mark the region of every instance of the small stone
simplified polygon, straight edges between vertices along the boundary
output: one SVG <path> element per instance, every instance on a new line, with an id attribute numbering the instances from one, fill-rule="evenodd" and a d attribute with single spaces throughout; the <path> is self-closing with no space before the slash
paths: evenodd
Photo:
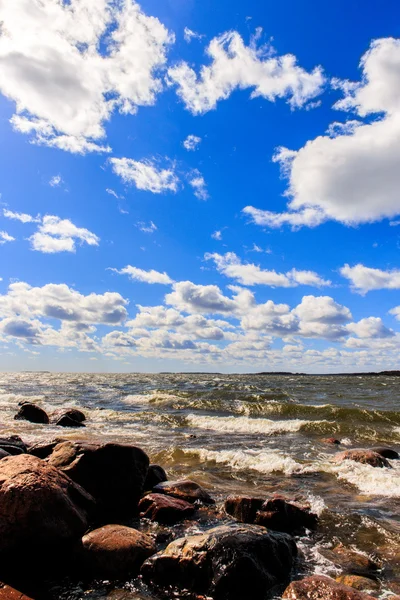
<path id="1" fill-rule="evenodd" d="M 348 548 L 340 544 L 331 550 L 325 549 L 321 551 L 323 555 L 337 566 L 340 567 L 344 574 L 352 574 L 367 577 L 371 575 L 374 576 L 379 568 L 378 564 L 365 555 Z"/>
<path id="2" fill-rule="evenodd" d="M 151 490 L 158 484 L 167 481 L 168 477 L 164 469 L 159 465 L 154 464 L 150 464 L 144 486 L 144 490 Z"/>
<path id="3" fill-rule="evenodd" d="M 207 504 L 214 504 L 215 502 L 207 492 L 198 484 L 190 480 L 179 480 L 177 481 L 166 481 L 158 484 L 153 488 L 153 492 L 161 494 L 164 494 L 193 503 L 198 501 Z"/>
<path id="4" fill-rule="evenodd" d="M 384 447 L 379 447 L 370 449 L 374 452 L 387 459 L 393 459 L 395 460 L 400 458 L 400 456 L 398 452 L 390 448 Z"/>
<path id="5" fill-rule="evenodd" d="M 293 503 L 288 501 L 284 498 L 277 497 L 266 500 L 263 504 L 260 510 L 256 513 L 255 523 L 263 526 L 275 531 L 280 531 L 288 533 L 293 533 L 305 528 L 310 529 L 315 529 L 318 521 L 317 515 L 311 512 L 309 507 Z"/>
<path id="6" fill-rule="evenodd" d="M 372 596 L 348 586 L 337 582 L 329 577 L 318 575 L 314 575 L 304 579 L 292 582 L 286 589 L 282 597 L 285 600 L 371 600 L 375 600 Z"/>
<path id="7" fill-rule="evenodd" d="M 35 404 L 27 402 L 24 402 L 21 406 L 18 412 L 13 419 L 18 420 L 26 420 L 34 423 L 43 424 L 49 424 L 49 418 L 46 412 L 41 408 Z"/>
<path id="8" fill-rule="evenodd" d="M 61 417 L 56 423 L 57 426 L 68 427 L 85 427 L 84 423 L 80 421 L 78 421 L 71 417 L 70 415 L 66 414 Z"/>
<path id="9" fill-rule="evenodd" d="M 196 511 L 195 507 L 189 502 L 162 494 L 153 493 L 144 497 L 139 504 L 140 517 L 149 519 L 165 525 L 169 524 L 173 524 L 191 517 Z"/>
<path id="10" fill-rule="evenodd" d="M 333 437 L 327 437 L 329 438 L 325 438 L 321 439 L 321 442 L 332 445 L 340 445 L 341 443 L 341 441 Z"/>
<path id="11" fill-rule="evenodd" d="M 137 575 L 144 561 L 156 552 L 156 547 L 151 537 L 129 527 L 118 525 L 107 525 L 86 534 L 82 539 L 84 567 L 94 576 L 102 579 L 109 578 L 113 579 Z"/>
<path id="12" fill-rule="evenodd" d="M 371 450 L 363 449 L 354 449 L 352 450 L 348 450 L 341 452 L 333 457 L 334 462 L 342 463 L 345 460 L 351 460 L 359 463 L 381 468 L 386 467 L 390 467 L 390 463 L 382 456 L 376 452 Z"/>
<path id="13" fill-rule="evenodd" d="M 264 499 L 256 498 L 248 496 L 229 496 L 225 502 L 225 509 L 226 513 L 242 523 L 254 523 L 257 513 L 261 508 L 264 502 Z"/>
<path id="14" fill-rule="evenodd" d="M 80 410 L 76 408 L 69 408 L 67 409 L 60 409 L 54 412 L 51 416 L 52 422 L 56 422 L 62 417 L 67 416 L 76 421 L 80 423 L 85 422 L 86 418 L 85 414 Z"/>

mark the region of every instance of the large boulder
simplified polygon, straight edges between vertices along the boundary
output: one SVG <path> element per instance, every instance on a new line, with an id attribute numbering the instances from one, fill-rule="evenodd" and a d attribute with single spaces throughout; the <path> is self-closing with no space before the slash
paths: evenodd
<path id="1" fill-rule="evenodd" d="M 253 525 L 218 526 L 204 533 L 178 539 L 169 544 L 165 550 L 151 557 L 143 564 L 141 572 L 145 581 L 158 587 L 171 586 L 178 589 L 186 589 L 194 593 L 209 595 L 215 600 L 242 600 L 247 597 L 256 600 L 262 600 L 268 590 L 276 584 L 286 580 L 290 573 L 297 550 L 294 540 L 289 535 L 267 532 L 264 528 Z"/>
<path id="2" fill-rule="evenodd" d="M 0 462 L 0 556 L 5 557 L 14 552 L 20 554 L 42 552 L 49 553 L 63 545 L 72 543 L 81 538 L 88 526 L 90 514 L 94 507 L 94 500 L 89 494 L 65 475 L 36 457 L 26 454 L 3 458 Z"/>
<path id="3" fill-rule="evenodd" d="M 69 408 L 67 409 L 59 409 L 52 413 L 51 418 L 52 422 L 56 423 L 63 417 L 69 417 L 75 421 L 81 423 L 85 421 L 86 417 L 84 413 L 79 409 L 75 408 Z"/>
<path id="4" fill-rule="evenodd" d="M 165 525 L 169 524 L 173 524 L 191 517 L 196 511 L 195 506 L 189 502 L 161 494 L 152 493 L 142 498 L 139 504 L 140 517 L 149 519 Z"/>
<path id="5" fill-rule="evenodd" d="M 21 592 L 1 582 L 0 583 L 0 600 L 33 600 Z"/>
<path id="6" fill-rule="evenodd" d="M 119 525 L 106 525 L 85 535 L 82 540 L 82 546 L 83 552 L 82 556 L 85 575 L 89 574 L 94 577 L 98 577 L 102 579 L 117 579 L 129 576 L 136 576 L 145 560 L 156 552 L 156 547 L 151 537 L 132 528 Z"/>
<path id="7" fill-rule="evenodd" d="M 225 511 L 230 515 L 242 522 L 253 523 L 263 526 L 275 531 L 280 531 L 288 533 L 293 533 L 305 528 L 314 529 L 318 521 L 317 515 L 311 512 L 309 506 L 303 505 L 296 502 L 290 501 L 281 496 L 276 496 L 266 500 L 257 498 L 234 496 L 229 496 L 225 503 Z"/>
<path id="8" fill-rule="evenodd" d="M 164 494 L 193 503 L 198 502 L 209 504 L 214 504 L 215 502 L 211 497 L 199 484 L 187 479 L 188 480 L 165 481 L 154 486 L 153 490 L 155 493 Z"/>
<path id="9" fill-rule="evenodd" d="M 372 596 L 341 583 L 339 583 L 328 577 L 318 575 L 314 575 L 304 579 L 292 582 L 285 591 L 282 598 L 286 600 L 375 600 Z"/>
<path id="10" fill-rule="evenodd" d="M 334 462 L 342 463 L 345 460 L 351 460 L 359 463 L 381 468 L 386 467 L 390 467 L 390 463 L 382 456 L 376 452 L 371 450 L 363 449 L 354 449 L 341 452 L 337 454 L 333 457 Z"/>
<path id="11" fill-rule="evenodd" d="M 119 520 L 136 514 L 139 500 L 144 490 L 144 485 L 149 464 L 149 458 L 141 449 L 134 446 L 109 443 L 105 444 L 91 444 L 83 442 L 66 441 L 56 445 L 48 459 L 49 464 L 59 469 L 84 488 L 96 499 L 100 518 Z"/>
<path id="12" fill-rule="evenodd" d="M 18 435 L 13 435 L 8 437 L 0 437 L 0 449 L 8 453 L 9 454 L 14 455 L 23 454 L 27 452 L 27 446 Z"/>
<path id="13" fill-rule="evenodd" d="M 24 402 L 20 407 L 19 412 L 15 415 L 14 419 L 19 420 L 26 420 L 34 423 L 41 424 L 49 424 L 49 418 L 46 412 L 42 408 L 35 404 L 28 402 Z"/>

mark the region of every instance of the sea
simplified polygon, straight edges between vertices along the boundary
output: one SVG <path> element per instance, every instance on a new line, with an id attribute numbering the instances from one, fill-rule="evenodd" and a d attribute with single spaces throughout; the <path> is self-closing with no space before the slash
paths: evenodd
<path id="1" fill-rule="evenodd" d="M 350 461 L 339 464 L 331 461 L 338 451 L 353 448 L 390 447 L 400 452 L 400 376 L 350 376 L 179 374 L 110 374 L 36 373 L 0 373 L 0 436 L 16 434 L 31 443 L 58 437 L 134 444 L 147 451 L 152 462 L 164 466 L 170 479 L 190 477 L 209 491 L 220 505 L 228 494 L 243 494 L 264 497 L 277 493 L 308 502 L 321 519 L 318 531 L 296 538 L 301 554 L 297 576 L 315 573 L 335 576 L 341 571 L 332 559 L 331 550 L 340 545 L 367 555 L 381 565 L 377 575 L 382 587 L 375 597 L 388 598 L 393 581 L 400 585 L 400 461 L 389 461 L 392 468 L 376 468 Z M 23 400 L 35 401 L 48 412 L 59 408 L 80 407 L 87 415 L 86 428 L 74 430 L 13 420 L 19 404 Z M 112 598 L 116 600 L 157 598 L 134 582 L 123 582 L 117 590 L 108 588 L 63 592 L 62 598 Z M 203 518 L 203 523 L 192 523 L 190 533 L 216 524 Z M 330 436 L 341 440 L 339 448 L 322 441 Z"/>

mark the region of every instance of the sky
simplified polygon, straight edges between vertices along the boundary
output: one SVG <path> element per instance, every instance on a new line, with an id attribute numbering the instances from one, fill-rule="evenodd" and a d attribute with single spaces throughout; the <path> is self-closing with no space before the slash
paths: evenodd
<path id="1" fill-rule="evenodd" d="M 319 373 L 400 369 L 400 5 L 394 0 L 355 2 L 316 3 L 312 0 L 201 0 L 142 0 L 0 0 L 0 132 L 2 148 L 0 169 L 0 371 L 134 372 L 185 371 L 251 372 L 276 371 Z"/>

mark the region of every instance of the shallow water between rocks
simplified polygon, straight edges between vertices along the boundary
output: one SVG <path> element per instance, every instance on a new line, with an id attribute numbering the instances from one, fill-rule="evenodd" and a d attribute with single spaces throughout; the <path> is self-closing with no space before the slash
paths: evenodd
<path id="1" fill-rule="evenodd" d="M 400 452 L 400 378 L 392 376 L 310 376 L 178 374 L 98 374 L 13 373 L 0 375 L 0 436 L 18 434 L 27 442 L 49 440 L 53 437 L 134 443 L 146 450 L 152 462 L 160 463 L 167 471 L 170 478 L 190 477 L 207 489 L 219 503 L 231 493 L 267 496 L 273 491 L 307 500 L 320 516 L 320 526 L 316 532 L 297 539 L 301 555 L 295 576 L 316 573 L 335 575 L 341 571 L 329 558 L 329 550 L 340 544 L 369 555 L 383 568 L 376 575 L 381 587 L 375 597 L 386 598 L 397 583 L 400 592 L 400 461 L 389 461 L 392 468 L 375 468 L 349 461 L 337 465 L 330 460 L 339 448 L 324 443 L 321 439 L 333 436 L 343 441 L 340 448 L 388 446 Z M 86 429 L 73 430 L 13 420 L 18 403 L 23 400 L 35 401 L 47 411 L 74 406 L 82 408 L 87 416 Z M 55 597 L 66 599 L 152 600 L 156 597 L 137 582 L 126 581 L 116 586 L 100 582 L 92 590 L 73 588 L 57 590 Z M 216 524 L 215 520 L 205 514 L 199 522 L 188 523 L 189 531 L 196 532 Z M 272 597 L 279 598 L 281 593 L 278 589 Z"/>

